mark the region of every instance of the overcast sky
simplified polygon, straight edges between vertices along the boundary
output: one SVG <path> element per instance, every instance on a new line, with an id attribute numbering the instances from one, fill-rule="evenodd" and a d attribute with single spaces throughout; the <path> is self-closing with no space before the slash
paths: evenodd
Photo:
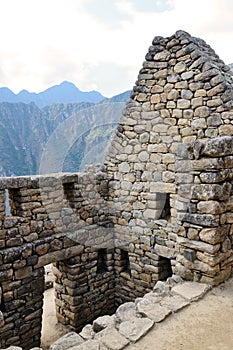
<path id="1" fill-rule="evenodd" d="M 65 80 L 71 81 L 83 91 L 96 90 L 109 97 L 132 88 L 149 46 L 155 35 L 170 36 L 177 30 L 181 29 L 188 31 L 191 35 L 200 37 L 207 41 L 222 59 L 227 63 L 233 63 L 233 0 L 0 0 L 0 87 L 7 86 L 15 92 L 26 89 L 32 92 L 39 92 L 53 85 L 58 84 Z"/>

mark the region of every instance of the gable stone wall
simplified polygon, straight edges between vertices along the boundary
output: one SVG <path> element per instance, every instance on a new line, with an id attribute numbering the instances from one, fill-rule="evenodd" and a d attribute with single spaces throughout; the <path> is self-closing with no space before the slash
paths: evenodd
<path id="1" fill-rule="evenodd" d="M 186 278 L 215 284 L 225 279 L 230 273 L 231 258 L 227 260 L 232 253 L 231 247 L 232 237 L 231 225 L 232 177 L 232 162 L 224 160 L 232 153 L 232 147 L 227 147 L 232 143 L 233 127 L 233 101 L 232 78 L 230 69 L 202 39 L 196 38 L 183 31 L 178 31 L 169 38 L 155 37 L 149 49 L 144 63 L 118 126 L 106 163 L 109 179 L 109 199 L 115 211 L 115 241 L 118 246 L 127 247 L 132 265 L 132 284 L 135 289 L 140 278 L 152 264 L 155 258 L 149 259 L 152 252 L 161 263 L 154 271 L 161 272 L 163 264 L 167 272 L 171 268 L 173 272 L 181 275 Z M 150 249 L 137 258 L 136 266 L 134 253 L 140 241 L 149 243 Z M 206 143 L 211 150 L 212 143 L 208 141 L 214 139 L 215 153 L 200 153 Z M 229 175 L 216 177 L 219 172 Z M 209 194 L 198 193 L 208 189 Z M 224 195 L 216 194 L 222 191 Z M 209 239 L 210 235 L 216 238 Z"/>

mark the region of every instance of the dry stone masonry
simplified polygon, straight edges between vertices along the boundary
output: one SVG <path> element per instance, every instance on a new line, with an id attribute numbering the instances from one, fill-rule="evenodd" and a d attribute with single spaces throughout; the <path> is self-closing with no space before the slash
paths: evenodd
<path id="1" fill-rule="evenodd" d="M 131 268 L 131 281 L 135 292 L 140 281 L 145 277 L 144 286 L 150 288 L 155 280 L 167 277 L 171 271 L 187 279 L 215 284 L 219 283 L 230 275 L 232 263 L 232 201 L 233 101 L 232 79 L 230 70 L 203 40 L 192 37 L 187 32 L 179 31 L 169 38 L 155 37 L 147 55 L 128 103 L 121 119 L 106 162 L 108 176 L 112 177 L 109 182 L 109 198 L 115 211 L 115 240 L 118 245 L 127 246 Z"/>
<path id="2" fill-rule="evenodd" d="M 13 344 L 27 349 L 40 345 L 41 324 L 44 284 L 44 266 L 53 262 L 55 278 L 55 297 L 58 321 L 71 326 L 79 332 L 85 324 L 104 314 L 112 315 L 121 304 L 134 301 L 152 290 L 157 281 L 165 280 L 173 275 L 196 282 L 216 285 L 227 279 L 232 272 L 233 256 L 233 192 L 232 185 L 233 171 L 233 87 L 230 69 L 203 40 L 192 37 L 184 31 L 179 31 L 169 38 L 155 37 L 146 58 L 116 131 L 104 166 L 87 169 L 86 173 L 72 174 L 54 174 L 46 176 L 7 178 L 0 179 L 0 347 L 5 348 Z M 148 330 L 151 326 L 149 314 L 156 314 L 156 307 L 147 300 L 137 304 L 137 312 L 148 319 Z M 123 326 L 102 331 L 106 337 L 120 332 L 122 342 L 129 342 Z M 135 320 L 135 328 L 140 327 L 140 318 Z"/>
<path id="3" fill-rule="evenodd" d="M 114 290 L 113 236 L 112 231 L 107 227 L 112 225 L 107 221 L 103 206 L 104 201 L 98 194 L 106 192 L 106 184 L 103 176 L 101 183 L 97 178 L 94 182 L 93 174 L 69 174 L 44 176 L 7 178 L 0 180 L 1 203 L 0 258 L 0 314 L 1 326 L 0 345 L 4 348 L 11 344 L 15 344 L 27 349 L 40 344 L 40 337 L 44 284 L 44 266 L 54 262 L 56 308 L 58 320 L 64 324 L 68 324 L 79 330 L 85 323 L 102 314 L 115 312 L 114 297 Z M 6 188 L 9 194 L 11 216 L 6 214 Z"/>

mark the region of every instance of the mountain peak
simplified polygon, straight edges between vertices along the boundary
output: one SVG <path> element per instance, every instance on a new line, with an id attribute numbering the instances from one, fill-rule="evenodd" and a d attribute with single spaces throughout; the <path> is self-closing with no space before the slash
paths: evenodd
<path id="1" fill-rule="evenodd" d="M 75 84 L 71 82 L 67 81 L 64 81 L 62 82 L 58 85 L 56 86 L 65 87 L 72 87 L 79 90 Z"/>

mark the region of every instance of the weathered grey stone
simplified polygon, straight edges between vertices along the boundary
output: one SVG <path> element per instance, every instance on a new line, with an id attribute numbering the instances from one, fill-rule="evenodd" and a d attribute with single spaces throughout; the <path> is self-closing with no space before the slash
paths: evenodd
<path id="1" fill-rule="evenodd" d="M 203 118 L 198 118 L 200 119 L 193 120 L 191 124 L 192 128 L 195 129 L 205 129 L 207 126 L 206 120 Z"/>
<path id="2" fill-rule="evenodd" d="M 197 116 L 201 118 L 205 118 L 209 116 L 210 114 L 210 108 L 206 106 L 200 106 L 202 107 L 198 107 L 195 109 L 194 116 Z"/>
<path id="3" fill-rule="evenodd" d="M 158 281 L 155 285 L 153 289 L 153 293 L 155 293 L 157 295 L 162 296 L 166 296 L 170 294 L 170 289 L 168 285 L 164 282 L 162 281 Z"/>
<path id="4" fill-rule="evenodd" d="M 170 74 L 172 75 L 168 75 L 167 78 L 167 82 L 170 83 L 175 83 L 181 80 L 180 79 L 180 78 L 178 74 Z"/>
<path id="5" fill-rule="evenodd" d="M 183 80 L 188 80 L 192 78 L 194 74 L 193 71 L 189 71 L 182 73 L 181 76 Z"/>
<path id="6" fill-rule="evenodd" d="M 130 167 L 128 163 L 126 162 L 122 163 L 119 165 L 119 171 L 124 173 L 128 173 L 130 169 Z"/>
<path id="7" fill-rule="evenodd" d="M 161 61 L 166 61 L 170 58 L 170 54 L 171 55 L 169 51 L 165 50 L 160 52 L 155 54 L 154 59 L 154 60 Z"/>
<path id="8" fill-rule="evenodd" d="M 49 349 L 52 350 L 65 350 L 75 346 L 77 346 L 83 343 L 84 341 L 82 337 L 76 333 L 74 332 L 70 332 L 65 335 L 52 344 Z"/>
<path id="9" fill-rule="evenodd" d="M 232 138 L 230 137 L 225 136 L 225 137 L 214 139 L 209 141 L 202 146 L 204 146 L 202 152 L 201 152 L 203 155 L 207 155 L 212 157 L 215 156 L 219 157 L 223 155 L 229 155 L 233 153 L 233 151 Z"/>
<path id="10" fill-rule="evenodd" d="M 115 314 L 116 318 L 116 322 L 122 322 L 127 321 L 134 317 L 136 317 L 136 307 L 134 302 L 128 302 L 119 306 Z"/>
<path id="11" fill-rule="evenodd" d="M 93 328 L 94 332 L 99 332 L 104 329 L 108 327 L 114 327 L 116 322 L 115 317 L 115 315 L 111 316 L 105 315 L 107 316 L 102 316 L 96 319 L 93 323 Z"/>
<path id="12" fill-rule="evenodd" d="M 226 236 L 227 234 L 227 232 L 226 227 L 220 227 L 218 228 L 205 228 L 201 230 L 199 235 L 201 240 L 208 243 L 213 244 L 220 243 L 218 242 L 222 241 L 222 237 Z"/>
<path id="13" fill-rule="evenodd" d="M 230 193 L 231 189 L 231 185 L 228 183 L 224 183 L 224 185 L 212 184 L 213 185 L 207 184 L 198 184 L 192 187 L 192 198 L 200 200 L 225 200 L 229 198 Z"/>
<path id="14" fill-rule="evenodd" d="M 172 293 L 175 294 L 177 294 L 190 301 L 195 301 L 202 297 L 210 288 L 210 286 L 209 285 L 195 282 L 184 282 L 184 283 L 173 287 L 172 289 Z"/>
<path id="15" fill-rule="evenodd" d="M 193 97 L 193 93 L 189 90 L 183 89 L 181 91 L 181 98 L 184 99 L 191 99 Z"/>
<path id="16" fill-rule="evenodd" d="M 165 246 L 162 246 L 157 244 L 154 246 L 154 250 L 153 250 L 158 256 L 162 256 L 170 259 L 175 257 L 176 253 L 176 250 L 174 248 L 170 248 Z"/>
<path id="17" fill-rule="evenodd" d="M 184 237 L 178 237 L 177 239 L 177 243 L 189 248 L 198 250 L 209 253 L 209 254 L 213 254 L 217 252 L 218 252 L 219 248 L 220 248 L 219 244 L 213 245 L 200 241 L 191 240 Z"/>
<path id="18" fill-rule="evenodd" d="M 153 327 L 154 323 L 151 319 L 145 317 L 143 318 L 133 317 L 135 318 L 132 318 L 128 321 L 122 322 L 119 327 L 119 332 L 128 339 L 132 342 L 136 342 L 137 341 L 142 337 Z"/>
<path id="19" fill-rule="evenodd" d="M 84 326 L 82 330 L 79 334 L 83 339 L 88 340 L 93 339 L 95 335 L 95 333 L 93 329 L 93 326 L 90 324 L 86 324 L 88 325 Z"/>
<path id="20" fill-rule="evenodd" d="M 177 102 L 177 108 L 180 109 L 186 109 L 190 108 L 190 100 L 186 99 L 178 99 Z"/>
<path id="21" fill-rule="evenodd" d="M 89 340 L 85 342 L 80 345 L 71 347 L 70 346 L 69 350 L 101 350 L 99 349 L 103 350 L 107 349 L 106 347 L 102 348 L 99 342 L 100 341 L 94 340 Z"/>
<path id="22" fill-rule="evenodd" d="M 127 339 L 114 328 L 108 327 L 100 332 L 95 336 L 95 340 L 97 340 L 102 343 L 108 348 L 112 350 L 120 350 L 124 348 L 125 346 L 129 344 L 129 340 Z"/>
<path id="23" fill-rule="evenodd" d="M 178 283 L 182 283 L 183 281 L 181 277 L 177 275 L 172 275 L 172 277 L 169 277 L 166 282 L 167 286 L 168 284 L 170 288 L 171 287 L 177 284 Z"/>
<path id="24" fill-rule="evenodd" d="M 157 323 L 157 322 L 161 322 L 163 320 L 171 313 L 171 310 L 163 306 L 162 306 L 158 303 L 154 303 L 150 300 L 146 298 L 144 298 L 139 302 L 137 304 L 137 312 L 143 317 L 147 317 Z"/>
<path id="25" fill-rule="evenodd" d="M 174 67 L 174 71 L 177 73 L 181 73 L 185 71 L 186 67 L 186 63 L 182 61 L 180 62 L 178 62 Z"/>
<path id="26" fill-rule="evenodd" d="M 167 296 L 162 299 L 160 303 L 160 305 L 165 307 L 169 309 L 173 312 L 177 312 L 178 310 L 182 309 L 191 303 L 181 295 L 173 295 L 171 296 Z"/>

